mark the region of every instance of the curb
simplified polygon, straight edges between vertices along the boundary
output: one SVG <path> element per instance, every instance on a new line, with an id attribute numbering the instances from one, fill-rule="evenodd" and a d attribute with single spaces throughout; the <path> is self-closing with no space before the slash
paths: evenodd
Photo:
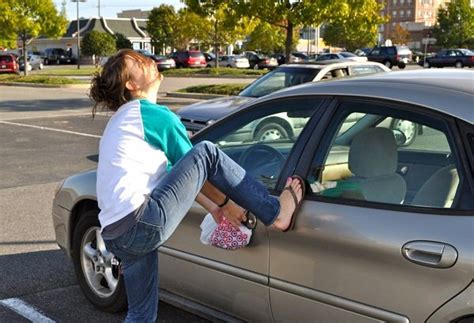
<path id="1" fill-rule="evenodd" d="M 0 82 L 0 86 L 8 86 L 27 87 L 48 88 L 71 88 L 86 89 L 90 87 L 90 83 L 84 84 L 57 84 L 59 85 L 51 84 L 32 83 L 14 82 Z"/>
<path id="2" fill-rule="evenodd" d="M 166 92 L 166 97 L 183 98 L 191 99 L 204 100 L 212 99 L 216 98 L 227 97 L 227 95 L 208 94 L 198 93 L 192 93 L 172 92 Z"/>

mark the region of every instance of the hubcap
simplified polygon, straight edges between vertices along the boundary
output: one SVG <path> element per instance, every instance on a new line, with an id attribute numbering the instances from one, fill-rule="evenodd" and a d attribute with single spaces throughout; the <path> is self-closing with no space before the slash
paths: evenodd
<path id="1" fill-rule="evenodd" d="M 278 140 L 282 138 L 283 138 L 282 133 L 277 129 L 268 129 L 260 136 L 259 141 L 271 141 Z"/>
<path id="2" fill-rule="evenodd" d="M 406 143 L 410 143 L 414 138 L 416 134 L 416 124 L 410 121 L 404 120 L 398 120 L 395 124 L 395 129 L 401 131 L 405 135 L 406 139 Z"/>
<path id="3" fill-rule="evenodd" d="M 101 236 L 99 227 L 91 227 L 86 232 L 82 240 L 80 260 L 85 279 L 91 290 L 98 296 L 103 298 L 110 297 L 115 291 L 118 284 L 120 272 L 120 263 L 114 255 L 106 249 L 104 241 Z"/>

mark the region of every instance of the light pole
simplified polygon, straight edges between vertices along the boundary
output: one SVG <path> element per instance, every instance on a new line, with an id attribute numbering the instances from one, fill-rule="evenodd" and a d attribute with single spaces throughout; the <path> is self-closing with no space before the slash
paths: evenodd
<path id="1" fill-rule="evenodd" d="M 80 30 L 79 11 L 79 2 L 86 2 L 86 0 L 71 0 L 72 2 L 76 2 L 77 4 L 77 69 L 80 69 Z"/>

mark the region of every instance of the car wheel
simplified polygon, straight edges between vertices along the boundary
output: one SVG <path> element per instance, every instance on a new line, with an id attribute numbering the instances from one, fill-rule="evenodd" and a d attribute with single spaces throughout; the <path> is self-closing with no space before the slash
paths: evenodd
<path id="1" fill-rule="evenodd" d="M 40 63 L 38 68 L 40 69 L 38 70 L 42 70 L 44 67 L 43 63 Z"/>
<path id="2" fill-rule="evenodd" d="M 282 139 L 289 138 L 288 132 L 287 131 L 284 127 L 279 124 L 273 122 L 271 123 L 265 124 L 261 126 L 259 130 L 257 131 L 256 132 L 254 136 L 254 140 L 260 142 L 270 141 Z"/>
<path id="3" fill-rule="evenodd" d="M 431 66 L 429 62 L 427 60 L 423 65 L 424 68 L 431 68 Z"/>
<path id="4" fill-rule="evenodd" d="M 463 68 L 463 63 L 461 61 L 457 61 L 455 64 L 455 67 L 458 68 Z"/>
<path id="5" fill-rule="evenodd" d="M 385 66 L 391 69 L 393 65 L 392 65 L 391 61 L 385 61 L 384 64 Z"/>
<path id="6" fill-rule="evenodd" d="M 399 62 L 398 65 L 399 70 L 400 69 L 404 69 L 406 67 L 406 63 L 402 62 Z"/>
<path id="7" fill-rule="evenodd" d="M 230 68 L 231 68 L 233 67 L 229 64 L 225 67 Z"/>
<path id="8" fill-rule="evenodd" d="M 121 275 L 120 260 L 107 250 L 100 233 L 100 227 L 97 210 L 90 210 L 81 214 L 78 222 L 74 230 L 73 241 L 73 262 L 76 275 L 80 286 L 83 292 L 89 301 L 97 307 L 105 311 L 112 312 L 116 312 L 125 310 L 127 306 L 126 296 L 123 275 Z"/>
<path id="9" fill-rule="evenodd" d="M 413 143 L 416 138 L 418 131 L 418 127 L 416 123 L 406 120 L 398 119 L 394 119 L 391 123 L 390 129 L 394 130 L 398 130 L 402 132 L 405 136 L 405 142 L 401 145 L 404 146 L 408 146 Z"/>

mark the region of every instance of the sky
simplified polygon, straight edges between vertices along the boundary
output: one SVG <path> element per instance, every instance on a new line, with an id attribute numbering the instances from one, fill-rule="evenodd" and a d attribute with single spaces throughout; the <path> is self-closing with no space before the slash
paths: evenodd
<path id="1" fill-rule="evenodd" d="M 100 15 L 109 18 L 116 18 L 118 13 L 124 10 L 128 10 L 141 9 L 142 11 L 149 10 L 162 4 L 174 5 L 175 9 L 183 8 L 183 3 L 179 0 L 86 0 L 86 2 L 79 2 L 79 15 L 86 18 L 98 16 L 98 5 L 100 2 Z M 66 0 L 66 13 L 69 20 L 74 20 L 77 16 L 77 3 L 70 0 Z M 61 4 L 64 0 L 53 0 L 59 12 L 61 11 Z"/>

